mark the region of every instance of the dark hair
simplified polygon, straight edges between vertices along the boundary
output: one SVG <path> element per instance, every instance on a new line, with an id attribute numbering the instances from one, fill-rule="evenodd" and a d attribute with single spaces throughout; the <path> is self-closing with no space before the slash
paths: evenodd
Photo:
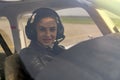
<path id="1" fill-rule="evenodd" d="M 28 38 L 29 39 L 33 41 L 36 41 L 37 39 L 37 34 L 35 29 L 36 23 L 42 19 L 43 18 L 47 17 L 51 17 L 57 20 L 57 31 L 56 42 L 59 43 L 60 42 L 65 38 L 64 33 L 64 28 L 61 22 L 60 18 L 57 13 L 53 10 L 48 8 L 40 8 L 36 10 L 32 13 L 32 15 L 28 20 L 27 24 L 25 28 L 25 31 Z M 35 15 L 33 21 L 32 20 L 33 15 Z"/>

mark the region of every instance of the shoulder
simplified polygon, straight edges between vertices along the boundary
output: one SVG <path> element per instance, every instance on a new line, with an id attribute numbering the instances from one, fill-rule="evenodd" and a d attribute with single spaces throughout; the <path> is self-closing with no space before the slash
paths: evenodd
<path id="1" fill-rule="evenodd" d="M 53 52 L 57 54 L 64 52 L 66 50 L 64 46 L 60 45 L 55 45 L 53 48 Z"/>
<path id="2" fill-rule="evenodd" d="M 29 54 L 30 55 L 37 52 L 36 51 L 36 50 L 32 48 L 28 47 L 21 49 L 19 55 L 19 56 L 22 55 L 28 55 Z"/>
<path id="3" fill-rule="evenodd" d="M 20 53 L 24 53 L 29 51 L 30 49 L 27 47 L 22 49 L 21 48 Z"/>

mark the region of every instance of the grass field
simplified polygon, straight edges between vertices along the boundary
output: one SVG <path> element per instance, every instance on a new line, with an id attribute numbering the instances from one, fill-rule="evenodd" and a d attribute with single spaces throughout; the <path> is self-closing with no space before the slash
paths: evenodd
<path id="1" fill-rule="evenodd" d="M 70 23 L 77 24 L 75 23 L 80 24 L 94 24 L 93 20 L 89 17 L 68 17 L 70 16 L 66 17 L 63 16 L 62 19 L 63 22 L 66 23 Z M 120 19 L 115 18 L 111 18 L 111 19 L 115 25 L 119 28 L 120 28 Z"/>

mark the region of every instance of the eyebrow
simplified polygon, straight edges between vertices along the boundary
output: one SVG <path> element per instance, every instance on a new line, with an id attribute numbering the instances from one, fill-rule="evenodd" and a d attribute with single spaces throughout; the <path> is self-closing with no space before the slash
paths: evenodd
<path id="1" fill-rule="evenodd" d="M 50 29 L 57 29 L 57 27 L 55 26 L 51 26 L 53 27 L 47 27 Z M 45 29 L 47 28 L 43 26 L 39 26 L 38 29 Z"/>

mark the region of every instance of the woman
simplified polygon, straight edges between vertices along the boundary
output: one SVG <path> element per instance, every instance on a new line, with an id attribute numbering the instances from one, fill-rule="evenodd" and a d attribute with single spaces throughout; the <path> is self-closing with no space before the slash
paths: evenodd
<path id="1" fill-rule="evenodd" d="M 65 38 L 64 33 L 64 29 L 62 24 L 58 15 L 54 10 L 47 8 L 38 8 L 40 9 L 35 10 L 30 18 L 29 18 L 25 29 L 27 37 L 31 40 L 31 42 L 29 46 L 21 50 L 19 55 L 17 55 L 11 58 L 9 57 L 6 61 L 6 75 L 6 79 L 9 80 L 9 76 L 11 75 L 12 77 L 14 74 L 14 79 L 15 77 L 17 78 L 12 80 L 22 80 L 30 78 L 28 79 L 34 79 L 34 78 L 47 64 L 48 63 L 52 60 L 53 60 L 54 57 L 59 54 L 65 50 L 63 46 L 59 46 L 58 44 Z M 7 63 L 10 63 L 10 61 L 13 61 L 13 64 L 17 64 L 13 67 L 10 68 L 13 69 L 13 74 L 11 74 L 9 73 L 10 69 L 7 69 L 7 68 L 12 65 L 8 65 Z M 17 69 L 17 73 L 14 69 L 12 68 L 16 68 Z M 33 16 L 35 18 L 32 20 Z M 16 60 L 13 60 L 14 59 Z"/>

